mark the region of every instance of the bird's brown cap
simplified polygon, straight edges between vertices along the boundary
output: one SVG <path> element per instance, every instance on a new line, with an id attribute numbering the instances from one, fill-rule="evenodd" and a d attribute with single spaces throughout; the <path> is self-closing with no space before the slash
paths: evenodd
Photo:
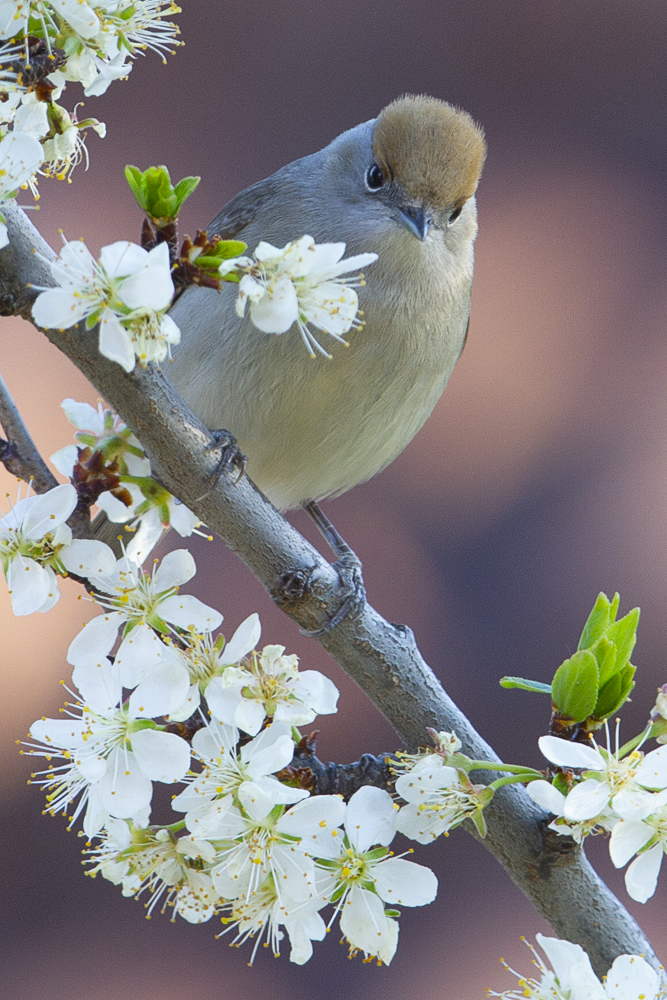
<path id="1" fill-rule="evenodd" d="M 486 156 L 486 144 L 482 128 L 476 124 L 469 114 L 441 100 L 425 95 L 415 96 L 407 95 L 397 99 L 383 109 L 375 122 L 372 137 L 372 150 L 378 166 L 402 186 L 408 197 L 439 210 L 461 205 L 475 192 Z"/>

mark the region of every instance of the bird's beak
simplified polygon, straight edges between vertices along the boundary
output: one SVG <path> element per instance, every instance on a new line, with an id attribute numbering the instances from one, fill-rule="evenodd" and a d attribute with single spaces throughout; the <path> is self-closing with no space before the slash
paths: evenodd
<path id="1" fill-rule="evenodd" d="M 428 235 L 432 220 L 423 206 L 407 206 L 399 209 L 399 221 L 416 237 L 421 241 L 424 241 Z"/>

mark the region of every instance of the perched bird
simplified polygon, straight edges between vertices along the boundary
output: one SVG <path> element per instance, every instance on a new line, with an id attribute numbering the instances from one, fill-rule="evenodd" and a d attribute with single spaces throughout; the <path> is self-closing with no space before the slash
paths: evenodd
<path id="1" fill-rule="evenodd" d="M 378 117 L 341 134 L 326 148 L 291 163 L 237 195 L 212 221 L 207 232 L 245 241 L 251 252 L 262 239 L 279 247 L 308 233 L 317 243 L 345 241 L 349 255 L 375 251 L 379 259 L 366 270 L 366 283 L 358 295 L 365 325 L 349 334 L 349 346 L 329 341 L 330 358 L 309 356 L 296 329 L 278 337 L 264 334 L 234 310 L 238 285 L 226 284 L 221 291 L 191 286 L 176 303 L 171 314 L 183 333 L 169 372 L 179 392 L 209 427 L 229 430 L 248 459 L 248 475 L 278 508 L 284 510 L 340 494 L 375 475 L 397 457 L 423 425 L 443 391 L 465 343 L 468 325 L 477 219 L 475 193 L 487 151 L 482 130 L 467 113 L 429 96 L 404 96 L 385 107 Z"/>

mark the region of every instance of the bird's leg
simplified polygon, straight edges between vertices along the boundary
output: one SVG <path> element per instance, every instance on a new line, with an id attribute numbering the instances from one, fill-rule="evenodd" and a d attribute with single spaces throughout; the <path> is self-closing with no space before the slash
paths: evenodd
<path id="1" fill-rule="evenodd" d="M 247 464 L 247 457 L 241 452 L 233 435 L 227 430 L 221 429 L 211 431 L 211 438 L 206 447 L 206 451 L 219 451 L 220 457 L 213 473 L 213 485 L 199 500 L 204 499 L 216 487 L 223 475 L 227 474 L 235 467 L 238 471 L 238 475 L 234 483 L 235 486 L 241 479 L 245 473 Z"/>
<path id="2" fill-rule="evenodd" d="M 328 633 L 348 617 L 357 618 L 363 611 L 366 601 L 366 593 L 362 576 L 362 563 L 315 501 L 311 501 L 303 505 L 305 510 L 314 522 L 332 550 L 338 556 L 334 566 L 338 573 L 342 588 L 343 601 L 337 612 L 320 628 L 312 631 L 303 631 L 302 634 L 311 637 L 318 637 Z"/>

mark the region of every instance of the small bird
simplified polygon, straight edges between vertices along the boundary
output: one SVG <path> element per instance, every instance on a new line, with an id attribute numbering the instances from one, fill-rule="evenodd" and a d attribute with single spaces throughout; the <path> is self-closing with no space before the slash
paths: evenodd
<path id="1" fill-rule="evenodd" d="M 244 240 L 252 251 L 261 239 L 281 246 L 307 233 L 317 242 L 345 241 L 348 253 L 376 252 L 380 258 L 366 270 L 366 285 L 358 292 L 365 326 L 350 335 L 349 348 L 334 341 L 327 345 L 333 357 L 309 357 L 296 330 L 281 336 L 267 335 L 237 315 L 234 306 L 238 285 L 224 284 L 222 292 L 193 286 L 178 300 L 171 314 L 183 333 L 169 373 L 179 392 L 209 427 L 229 429 L 248 458 L 248 475 L 281 511 L 340 494 L 384 469 L 404 449 L 430 415 L 463 348 L 469 320 L 474 241 L 477 231 L 475 194 L 486 152 L 482 131 L 468 114 L 429 96 L 405 96 L 386 106 L 377 117 L 342 134 L 323 150 L 295 161 L 237 195 L 213 220 L 207 231 Z"/>
<path id="2" fill-rule="evenodd" d="M 315 502 L 336 496 L 379 473 L 399 455 L 426 421 L 442 393 L 465 343 L 469 320 L 477 215 L 475 195 L 487 151 L 483 132 L 469 114 L 431 96 L 404 96 L 387 105 L 377 117 L 341 134 L 322 150 L 293 162 L 238 194 L 212 221 L 207 232 L 245 241 L 251 252 L 261 240 L 281 246 L 308 233 L 317 243 L 345 241 L 348 254 L 378 253 L 358 294 L 364 325 L 350 333 L 349 346 L 331 340 L 329 357 L 309 356 L 296 329 L 281 336 L 266 335 L 234 311 L 238 285 L 225 284 L 221 291 L 192 286 L 181 296 L 170 313 L 183 333 L 169 373 L 181 395 L 209 427 L 231 431 L 248 461 L 247 474 L 281 511 L 305 505 L 312 515 Z"/>

